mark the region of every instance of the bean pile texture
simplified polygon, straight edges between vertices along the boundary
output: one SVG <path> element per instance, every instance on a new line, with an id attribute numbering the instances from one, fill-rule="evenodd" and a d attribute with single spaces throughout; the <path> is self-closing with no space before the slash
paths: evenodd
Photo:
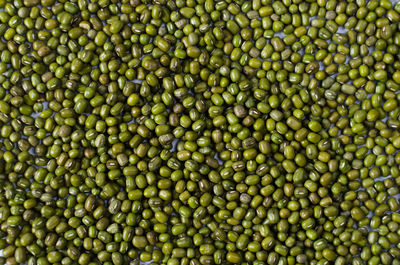
<path id="1" fill-rule="evenodd" d="M 175 0 L 0 0 L 0 248 L 2 252 L 0 264 L 56 265 L 135 265 L 145 262 L 156 265 L 266 264 L 273 265 L 359 265 L 400 265 L 400 151 L 400 4 L 393 5 L 389 0 Z"/>

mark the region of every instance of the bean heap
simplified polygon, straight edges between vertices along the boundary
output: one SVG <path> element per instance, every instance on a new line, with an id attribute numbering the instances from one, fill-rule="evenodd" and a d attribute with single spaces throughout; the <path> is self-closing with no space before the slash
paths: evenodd
<path id="1" fill-rule="evenodd" d="M 389 0 L 152 0 L 0 0 L 0 248 L 2 252 L 0 264 L 56 265 L 135 265 L 144 263 L 170 265 L 253 264 L 286 265 L 304 264 L 315 265 L 379 265 L 400 265 L 400 93 L 400 3 L 393 6 Z"/>

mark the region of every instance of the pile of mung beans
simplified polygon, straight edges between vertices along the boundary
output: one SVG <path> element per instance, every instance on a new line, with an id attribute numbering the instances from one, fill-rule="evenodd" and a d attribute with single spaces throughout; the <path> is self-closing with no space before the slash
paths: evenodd
<path id="1" fill-rule="evenodd" d="M 0 234 L 1 264 L 14 265 L 136 265 L 145 263 L 153 265 L 209 265 L 213 264 L 272 265 L 400 265 L 400 3 L 394 5 L 387 0 L 43 0 L 0 0 Z"/>

